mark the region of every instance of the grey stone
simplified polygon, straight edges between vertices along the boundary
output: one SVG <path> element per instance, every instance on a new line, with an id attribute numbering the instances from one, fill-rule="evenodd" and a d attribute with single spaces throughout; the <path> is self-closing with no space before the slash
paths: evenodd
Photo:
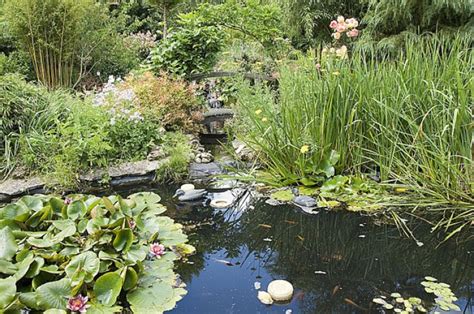
<path id="1" fill-rule="evenodd" d="M 293 202 L 297 205 L 304 207 L 308 207 L 309 208 L 313 207 L 317 207 L 317 201 L 313 198 L 308 196 L 304 196 L 296 196 L 293 200 Z"/>
<path id="2" fill-rule="evenodd" d="M 6 195 L 10 197 L 21 195 L 30 191 L 41 189 L 45 186 L 45 182 L 40 178 L 36 177 L 25 179 L 9 179 L 1 183 L 0 184 L 0 194 Z"/>
<path id="3" fill-rule="evenodd" d="M 120 178 L 112 179 L 110 183 L 111 187 L 123 186 L 140 185 L 144 185 L 149 183 L 153 181 L 155 176 L 154 174 L 150 174 L 152 175 L 136 176 L 131 176 Z"/>
<path id="4" fill-rule="evenodd" d="M 119 165 L 110 167 L 108 170 L 109 171 L 100 169 L 92 171 L 80 176 L 81 181 L 94 182 L 99 181 L 106 176 L 108 176 L 113 179 L 114 178 L 124 177 L 143 176 L 147 175 L 156 171 L 167 159 L 163 159 L 161 160 L 152 160 L 154 161 L 144 160 L 124 163 Z"/>
<path id="5" fill-rule="evenodd" d="M 202 179 L 206 179 L 211 176 L 222 174 L 223 174 L 223 170 L 221 166 L 217 163 L 216 162 L 212 162 L 210 163 L 191 163 L 191 164 L 189 168 L 189 177 L 191 180 Z"/>

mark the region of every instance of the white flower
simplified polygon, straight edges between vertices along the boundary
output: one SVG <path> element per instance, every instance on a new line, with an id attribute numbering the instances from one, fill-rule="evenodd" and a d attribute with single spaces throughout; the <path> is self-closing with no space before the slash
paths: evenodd
<path id="1" fill-rule="evenodd" d="M 110 121 L 110 125 L 112 125 L 112 126 L 116 124 L 116 122 L 115 118 L 111 118 Z"/>

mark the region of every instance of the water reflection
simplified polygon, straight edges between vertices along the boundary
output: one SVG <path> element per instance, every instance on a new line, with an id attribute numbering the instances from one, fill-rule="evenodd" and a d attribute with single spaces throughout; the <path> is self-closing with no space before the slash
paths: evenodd
<path id="1" fill-rule="evenodd" d="M 414 231 L 424 245 L 420 247 L 412 240 L 400 237 L 397 228 L 383 224 L 378 225 L 371 219 L 353 214 L 325 212 L 312 216 L 302 214 L 292 207 L 272 207 L 259 200 L 232 210 L 215 210 L 201 205 L 176 207 L 166 196 L 170 193 L 160 190 L 170 210 L 169 215 L 185 224 L 190 238 L 198 253 L 190 259 L 191 264 L 181 265 L 178 271 L 188 286 L 189 293 L 173 312 L 178 313 L 284 313 L 288 308 L 294 313 L 357 313 L 378 312 L 371 301 L 374 296 L 395 291 L 422 298 L 428 297 L 420 287 L 419 282 L 424 276 L 429 275 L 449 284 L 460 299 L 458 303 L 465 313 L 474 313 L 473 297 L 474 241 L 461 238 L 444 243 L 438 247 L 440 240 L 439 235 L 431 234 L 425 225 L 412 225 Z M 281 278 L 293 283 L 297 291 L 292 303 L 267 307 L 257 302 L 254 282 L 259 280 L 264 288 L 271 280 Z"/>

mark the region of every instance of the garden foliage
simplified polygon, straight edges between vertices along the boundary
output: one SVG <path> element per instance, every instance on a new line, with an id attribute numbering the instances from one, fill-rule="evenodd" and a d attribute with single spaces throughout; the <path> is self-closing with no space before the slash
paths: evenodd
<path id="1" fill-rule="evenodd" d="M 75 195 L 62 199 L 52 196 L 25 196 L 16 202 L 0 208 L 0 282 L 0 311 L 13 311 L 28 308 L 32 310 L 67 310 L 91 313 L 114 313 L 122 311 L 124 304 L 128 304 L 134 313 L 162 312 L 173 308 L 186 292 L 183 285 L 178 283 L 178 276 L 173 272 L 174 263 L 194 251 L 193 247 L 186 244 L 187 236 L 183 234 L 181 226 L 168 217 L 160 216 L 167 209 L 159 203 L 160 197 L 153 193 L 138 193 L 124 199 L 119 196 L 101 197 Z"/>

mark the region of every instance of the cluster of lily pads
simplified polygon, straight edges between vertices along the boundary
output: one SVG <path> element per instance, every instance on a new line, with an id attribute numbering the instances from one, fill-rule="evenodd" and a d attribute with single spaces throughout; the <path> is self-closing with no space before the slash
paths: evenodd
<path id="1" fill-rule="evenodd" d="M 49 196 L 26 196 L 13 203 L 0 208 L 0 312 L 18 312 L 25 309 L 63 313 L 71 312 L 104 313 L 116 313 L 127 307 L 135 313 L 159 313 L 174 308 L 175 304 L 187 293 L 174 270 L 174 262 L 194 252 L 194 248 L 186 243 L 188 238 L 182 231 L 182 226 L 168 217 L 160 215 L 167 210 L 160 202 L 160 196 L 153 193 L 136 193 L 125 199 L 119 196 L 102 197 L 73 195 L 65 199 Z"/>
<path id="2" fill-rule="evenodd" d="M 396 313 L 408 314 L 409 313 L 426 313 L 428 312 L 423 301 L 417 297 L 411 297 L 405 298 L 399 293 L 395 292 L 387 296 L 381 296 L 373 299 L 374 303 L 381 305 L 383 309 L 392 311 Z M 428 276 L 426 276 L 424 281 L 420 282 L 426 292 L 430 294 L 434 294 L 436 297 L 433 303 L 443 311 L 447 311 L 451 310 L 456 311 L 461 311 L 458 305 L 454 303 L 457 299 L 451 290 L 449 284 L 438 282 L 436 278 Z M 435 308 L 434 313 L 439 313 Z"/>
<path id="3" fill-rule="evenodd" d="M 320 186 L 313 184 L 309 184 L 298 186 L 296 194 L 314 197 L 317 201 L 316 203 L 318 208 L 338 208 L 343 207 L 351 211 L 362 211 L 369 212 L 378 210 L 382 208 L 384 203 L 387 199 L 395 197 L 382 189 L 375 181 L 363 177 L 337 175 L 327 180 Z M 279 202 L 289 202 L 293 200 L 295 196 L 295 189 L 284 188 L 270 194 L 270 198 Z"/>

